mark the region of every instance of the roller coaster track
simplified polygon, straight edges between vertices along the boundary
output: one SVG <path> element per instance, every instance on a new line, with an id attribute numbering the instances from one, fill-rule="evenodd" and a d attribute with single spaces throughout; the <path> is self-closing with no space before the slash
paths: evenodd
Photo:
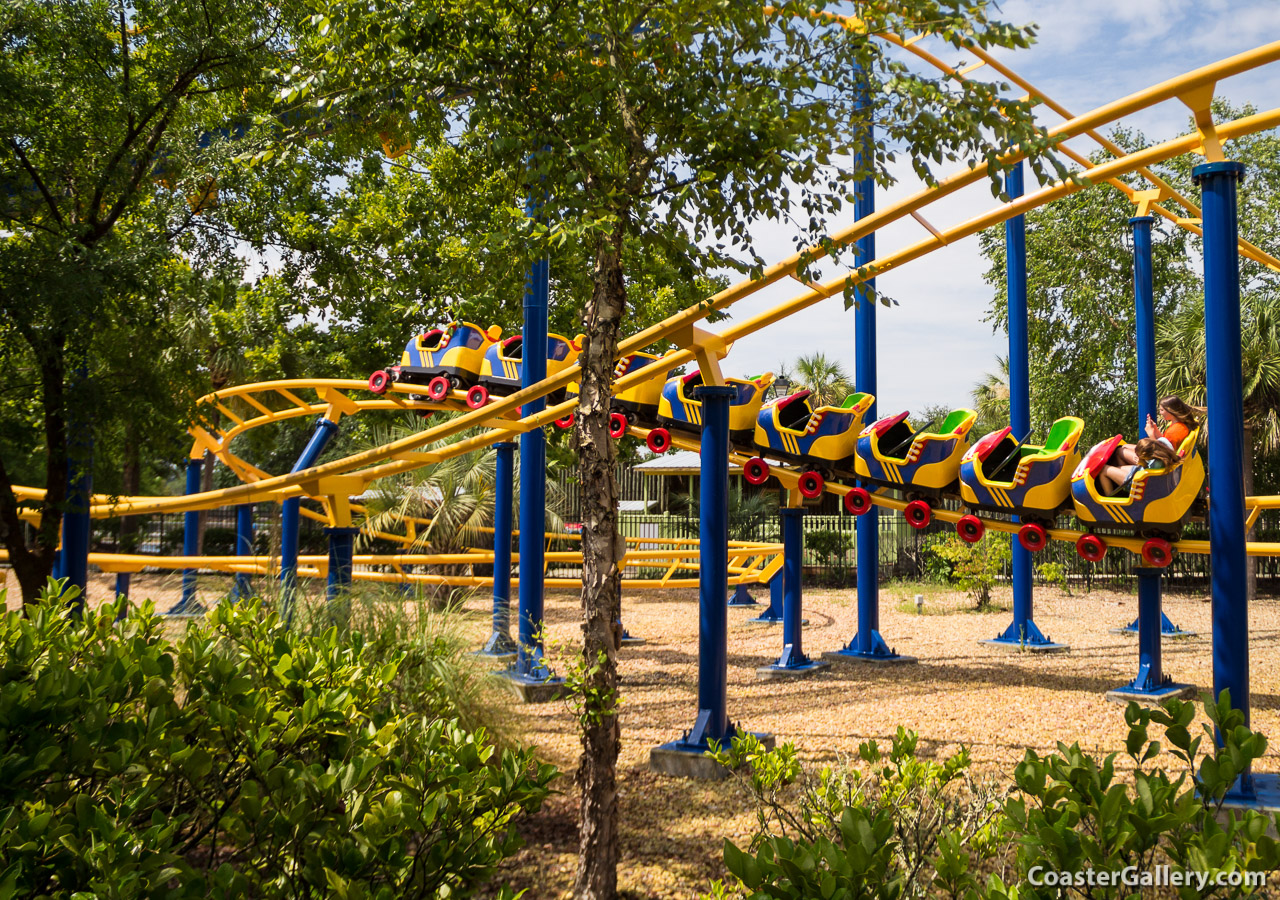
<path id="1" fill-rule="evenodd" d="M 647 371 L 666 371 L 691 362 L 706 363 L 728 351 L 734 342 L 866 280 L 921 258 L 944 246 L 1096 184 L 1107 183 L 1124 192 L 1142 214 L 1156 214 L 1199 234 L 1200 209 L 1152 171 L 1154 165 L 1185 153 L 1199 153 L 1207 160 L 1222 159 L 1224 142 L 1280 125 L 1280 107 L 1227 122 L 1214 122 L 1209 106 L 1219 81 L 1280 61 L 1279 40 L 1168 80 L 1076 117 L 980 48 L 966 47 L 980 62 L 958 70 L 917 46 L 925 36 L 878 35 L 955 79 L 987 66 L 1027 92 L 1025 99 L 1044 105 L 1065 120 L 1046 131 L 1060 153 L 1080 167 L 1075 176 L 1055 182 L 942 230 L 926 220 L 921 210 L 987 177 L 990 166 L 976 164 L 832 234 L 828 243 L 811 247 L 767 268 L 759 277 L 739 283 L 620 342 L 620 357 L 664 339 L 678 345 L 660 363 L 617 380 L 615 393 L 645 382 Z M 210 452 L 241 478 L 239 486 L 177 497 L 94 497 L 90 509 L 94 517 L 182 512 L 255 502 L 277 502 L 290 497 L 311 497 L 324 504 L 325 514 L 307 513 L 335 524 L 348 524 L 361 509 L 347 502 L 373 482 L 547 426 L 576 408 L 576 398 L 555 404 L 536 414 L 520 417 L 522 404 L 558 390 L 579 377 L 576 364 L 539 383 L 470 411 L 455 397 L 442 404 L 422 404 L 406 396 L 422 388 L 393 383 L 388 394 L 371 399 L 362 380 L 318 379 L 258 383 L 222 390 L 202 400 L 227 426 L 193 427 L 193 459 Z M 455 409 L 457 415 L 404 438 L 296 473 L 271 476 L 234 455 L 231 440 L 252 429 L 297 417 L 322 415 L 333 420 L 363 412 Z M 929 236 L 877 258 L 863 268 L 820 283 L 802 277 L 799 268 L 907 216 L 917 219 Z M 1132 114 L 1175 98 L 1188 107 L 1197 130 L 1169 141 L 1128 153 L 1098 131 Z M 804 289 L 787 301 L 713 335 L 698 326 L 704 318 L 788 277 Z M 780 562 L 776 545 L 739 546 L 737 580 L 768 580 Z M 165 567 L 190 564 L 232 571 L 243 565 L 262 572 L 269 562 L 250 557 L 164 558 Z M 91 561 L 106 569 L 161 564 L 158 558 L 92 554 Z M 1065 140 L 1087 136 L 1114 158 L 1096 163 L 1064 145 Z M 1278 272 L 1280 261 L 1242 238 L 1240 254 Z M 1250 524 L 1263 509 L 1280 507 L 1280 497 L 1253 497 L 1246 500 Z M 794 496 L 799 470 L 776 466 L 771 471 Z M 1249 542 L 1246 552 L 1255 556 L 1280 555 L 1280 543 Z M 410 553 L 386 557 L 357 557 L 357 562 L 413 565 Z M 1208 541 L 1180 540 L 1173 548 L 1180 553 L 1208 553 Z M 1142 539 L 1107 535 L 1108 545 L 1139 552 Z M 409 520 L 405 534 L 378 534 L 408 544 L 426 520 Z M 906 502 L 879 491 L 871 499 L 884 508 L 901 510 Z M 1074 541 L 1084 532 L 1052 527 L 1047 533 L 1051 539 Z M 990 530 L 1015 533 L 1013 522 L 982 516 Z M 696 557 L 685 566 L 672 561 L 666 584 L 674 587 L 676 570 L 696 567 Z M 954 523 L 964 512 L 938 508 L 933 515 Z M 676 434 L 672 445 L 697 451 L 697 442 Z M 43 490 L 18 487 L 20 498 L 38 501 Z M 852 486 L 829 481 L 824 489 L 840 496 Z M 1123 179 L 1136 174 L 1151 187 L 1139 191 Z M 323 562 L 304 556 L 302 566 L 319 573 Z M 859 29 L 857 19 L 839 18 L 844 28 Z M 1008 163 L 1022 158 L 1016 149 L 1002 159 Z M 643 438 L 648 429 L 632 426 L 630 434 Z M 471 562 L 482 562 L 482 554 L 465 554 Z M 474 428 L 480 433 L 449 441 Z M 631 542 L 651 545 L 656 541 L 642 538 Z"/>

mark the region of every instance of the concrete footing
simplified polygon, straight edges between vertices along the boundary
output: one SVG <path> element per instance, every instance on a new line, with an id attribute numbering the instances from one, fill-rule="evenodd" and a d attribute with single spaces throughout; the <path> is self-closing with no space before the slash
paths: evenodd
<path id="1" fill-rule="evenodd" d="M 762 680 L 782 680 L 806 677 L 824 669 L 830 668 L 830 662 L 811 660 L 803 664 L 783 666 L 775 664 L 756 668 L 756 677 Z"/>
<path id="2" fill-rule="evenodd" d="M 859 655 L 838 651 L 827 651 L 822 654 L 822 659 L 834 663 L 844 663 L 869 664 L 883 666 L 892 666 L 914 664 L 918 663 L 918 658 L 904 655 Z"/>
<path id="3" fill-rule="evenodd" d="M 996 649 L 1017 652 L 1039 653 L 1044 654 L 1069 652 L 1070 646 L 1053 642 L 1036 643 L 1026 642 L 1022 643 L 995 639 L 979 640 L 979 644 Z"/>
<path id="4" fill-rule="evenodd" d="M 1195 699 L 1198 693 L 1197 687 L 1191 685 L 1171 683 L 1162 686 L 1158 690 L 1148 691 L 1136 690 L 1129 685 L 1106 692 L 1104 697 L 1109 702 L 1126 705 L 1130 702 L 1135 702 L 1145 706 L 1158 706 L 1169 699 Z"/>
<path id="5" fill-rule="evenodd" d="M 650 758 L 650 770 L 665 775 L 703 780 L 722 780 L 731 774 L 730 770 L 704 754 L 707 749 L 705 745 L 686 744 L 682 741 L 673 741 L 651 749 Z M 776 746 L 776 739 L 772 734 L 755 732 L 755 736 L 766 749 L 771 750 Z"/>
<path id="6" fill-rule="evenodd" d="M 529 704 L 550 702 L 561 698 L 567 690 L 563 679 L 555 678 L 544 681 L 537 681 L 518 678 L 507 675 L 499 675 L 523 703 Z"/>

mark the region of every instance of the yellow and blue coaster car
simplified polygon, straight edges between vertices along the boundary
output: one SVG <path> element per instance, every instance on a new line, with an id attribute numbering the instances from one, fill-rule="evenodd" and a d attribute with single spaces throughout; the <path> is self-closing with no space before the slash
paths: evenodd
<path id="1" fill-rule="evenodd" d="M 522 385 L 523 339 L 521 335 L 515 335 L 492 344 L 486 351 L 480 372 L 479 381 L 493 396 L 505 396 L 519 390 Z M 547 376 L 553 376 L 577 362 L 585 335 L 580 334 L 572 339 L 550 332 L 547 337 Z M 564 390 L 549 395 L 549 403 L 561 402 L 564 398 Z"/>
<path id="2" fill-rule="evenodd" d="M 910 495 L 919 494 L 937 497 L 956 484 L 962 457 L 969 448 L 968 435 L 976 418 L 976 412 L 969 409 L 959 409 L 950 413 L 936 431 L 930 431 L 933 421 L 914 430 L 908 420 L 908 411 L 881 419 L 863 429 L 856 442 L 855 472 L 859 477 L 874 483 L 904 490 Z M 903 512 L 909 523 L 917 528 L 923 528 L 931 522 L 932 509 L 926 501 L 913 495 Z M 846 497 L 846 508 L 856 515 L 870 509 L 866 491 L 856 489 Z"/>
<path id="3" fill-rule="evenodd" d="M 688 374 L 678 375 L 667 380 L 662 390 L 657 414 L 659 422 L 682 431 L 700 433 L 702 423 L 702 401 L 695 397 L 695 389 L 704 383 L 699 369 Z M 757 416 L 763 404 L 764 395 L 774 377 L 771 372 L 751 379 L 725 378 L 726 385 L 735 388 L 735 394 L 730 400 L 729 419 L 730 441 L 739 445 L 751 446 Z M 650 448 L 663 453 L 650 440 Z M 665 429 L 653 429 L 655 433 Z M 662 434 L 657 440 L 662 443 Z"/>
<path id="4" fill-rule="evenodd" d="M 778 458 L 804 463 L 825 464 L 833 469 L 845 466 L 852 457 L 864 415 L 874 402 L 874 396 L 860 392 L 850 394 L 839 407 L 828 406 L 812 408 L 810 390 L 803 390 L 765 405 L 758 414 L 754 431 L 754 441 L 757 447 Z"/>
<path id="5" fill-rule="evenodd" d="M 502 329 L 497 325 L 484 330 L 469 322 L 454 322 L 444 329 L 434 329 L 416 336 L 407 344 L 399 365 L 376 371 L 369 378 L 369 388 L 376 393 L 384 393 L 391 382 L 427 385 L 427 397 L 436 402 L 445 399 L 450 391 L 477 384 L 487 349 L 501 337 Z"/>
<path id="6" fill-rule="evenodd" d="M 957 480 L 962 456 L 969 448 L 967 437 L 976 419 L 976 411 L 969 409 L 959 409 L 950 413 L 936 430 L 927 430 L 932 423 L 919 430 L 913 430 L 905 412 L 879 420 L 863 429 L 856 443 L 855 473 L 860 477 L 876 483 L 893 487 L 912 488 L 936 495 L 953 485 Z"/>
<path id="7" fill-rule="evenodd" d="M 1141 555 L 1148 565 L 1163 567 L 1168 565 L 1173 555 L 1169 540 L 1177 540 L 1204 485 L 1205 473 L 1203 462 L 1197 448 L 1198 428 L 1188 435 L 1177 449 L 1182 460 L 1165 469 L 1136 468 L 1127 492 L 1122 488 L 1110 497 L 1100 494 L 1096 479 L 1123 439 L 1119 435 L 1095 445 L 1074 470 L 1071 483 L 1072 497 L 1077 518 L 1087 526 L 1134 533 L 1148 537 Z M 1105 541 L 1092 534 L 1087 534 L 1076 544 L 1080 555 L 1093 561 L 1100 560 L 1106 549 Z"/>
<path id="8" fill-rule="evenodd" d="M 961 501 L 971 509 L 1001 512 L 1020 516 L 1025 522 L 1018 536 L 1025 548 L 1039 551 L 1047 542 L 1045 524 L 1051 524 L 1058 511 L 1068 504 L 1071 496 L 1071 476 L 1080 459 L 1077 448 L 1083 429 L 1083 421 L 1075 417 L 1063 417 L 1053 423 L 1042 446 L 1027 445 L 1015 440 L 1008 427 L 983 437 L 963 455 L 960 468 Z"/>

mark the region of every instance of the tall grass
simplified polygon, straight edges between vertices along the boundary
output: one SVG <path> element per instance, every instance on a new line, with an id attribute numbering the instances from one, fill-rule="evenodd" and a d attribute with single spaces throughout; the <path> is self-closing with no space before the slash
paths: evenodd
<path id="1" fill-rule="evenodd" d="M 420 592 L 403 595 L 395 585 L 355 585 L 350 595 L 331 603 L 322 598 L 300 602 L 294 627 L 304 633 L 321 633 L 333 628 L 366 646 L 378 658 L 389 661 L 404 655 L 388 699 L 399 711 L 443 719 L 457 719 L 461 727 L 472 733 L 482 725 L 498 747 L 513 747 L 519 736 L 512 695 L 492 674 L 492 662 L 473 655 L 476 644 L 472 614 L 462 607 L 468 596 L 456 597 L 443 607 Z"/>

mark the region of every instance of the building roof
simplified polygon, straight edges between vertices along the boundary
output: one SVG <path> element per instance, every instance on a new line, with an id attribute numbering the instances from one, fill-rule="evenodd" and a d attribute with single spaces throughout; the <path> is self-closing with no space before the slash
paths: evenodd
<path id="1" fill-rule="evenodd" d="M 656 456 L 649 460 L 634 466 L 633 470 L 647 476 L 698 475 L 701 471 L 701 461 L 700 454 L 693 451 L 679 450 Z M 730 462 L 729 473 L 741 473 L 741 467 Z"/>

